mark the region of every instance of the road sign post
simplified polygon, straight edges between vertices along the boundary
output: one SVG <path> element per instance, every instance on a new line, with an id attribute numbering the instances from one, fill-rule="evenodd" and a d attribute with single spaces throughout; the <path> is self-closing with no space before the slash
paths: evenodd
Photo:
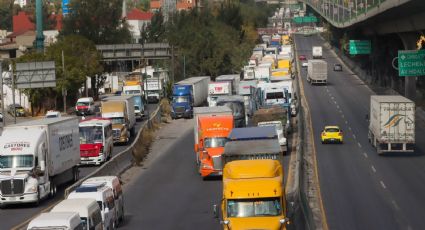
<path id="1" fill-rule="evenodd" d="M 425 50 L 399 50 L 398 53 L 398 64 L 399 76 L 402 77 L 409 77 L 424 76 L 425 74 Z"/>
<path id="2" fill-rule="evenodd" d="M 366 54 L 370 54 L 371 52 L 371 41 L 369 40 L 349 40 L 349 54 L 351 55 Z"/>

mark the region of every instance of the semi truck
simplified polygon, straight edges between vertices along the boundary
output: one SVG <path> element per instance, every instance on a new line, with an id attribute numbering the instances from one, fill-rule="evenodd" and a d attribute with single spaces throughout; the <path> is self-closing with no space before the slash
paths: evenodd
<path id="1" fill-rule="evenodd" d="M 232 89 L 232 94 L 234 95 L 238 94 L 240 79 L 240 74 L 230 74 L 228 75 L 221 75 L 217 77 L 216 77 L 215 81 L 218 82 L 230 82 Z"/>
<path id="2" fill-rule="evenodd" d="M 162 78 L 162 79 L 158 77 L 154 78 L 149 78 L 145 80 L 144 85 L 145 92 L 146 96 L 146 99 L 147 103 L 158 103 L 163 93 L 164 79 Z"/>
<path id="3" fill-rule="evenodd" d="M 40 119 L 21 123 L 4 127 L 0 141 L 0 146 L 2 150 L 0 157 L 0 206 L 11 204 L 30 203 L 38 204 L 40 200 L 56 194 L 57 187 L 65 183 L 72 181 L 77 181 L 79 176 L 79 171 L 77 166 L 80 162 L 80 151 L 78 121 L 78 117 L 59 117 L 61 118 Z"/>
<path id="4" fill-rule="evenodd" d="M 233 229 L 262 229 L 279 230 L 286 229 L 289 220 L 286 213 L 286 200 L 285 191 L 283 187 L 283 171 L 281 163 L 275 160 L 267 159 L 258 159 L 256 160 L 236 160 L 226 164 L 223 170 L 223 192 L 221 202 L 221 215 L 219 215 L 217 205 L 214 205 L 214 212 L 217 218 L 221 216 L 221 223 L 224 229 L 228 230 Z"/>
<path id="5" fill-rule="evenodd" d="M 312 55 L 313 59 L 320 59 L 322 58 L 322 54 L 323 50 L 322 51 L 322 46 L 313 46 L 312 49 Z"/>
<path id="6" fill-rule="evenodd" d="M 369 141 L 376 149 L 378 154 L 389 152 L 413 152 L 415 144 L 415 103 L 412 101 L 402 96 L 394 95 L 388 95 L 384 96 L 372 95 L 370 102 L 369 127 L 368 137 Z"/>
<path id="7" fill-rule="evenodd" d="M 143 93 L 142 89 L 140 85 L 132 85 L 130 86 L 124 86 L 123 89 L 123 95 L 132 95 L 134 100 L 134 109 L 135 115 L 137 120 L 142 120 L 142 119 L 145 115 L 145 105 L 143 101 Z"/>
<path id="8" fill-rule="evenodd" d="M 224 144 L 226 143 L 227 137 L 233 127 L 233 121 L 232 110 L 225 106 L 218 106 L 216 107 L 194 107 L 195 120 L 194 133 L 195 143 L 194 148 L 196 155 L 196 159 L 200 175 L 204 178 L 211 176 L 222 175 L 221 156 L 224 150 Z"/>
<path id="9" fill-rule="evenodd" d="M 245 127 L 246 125 L 246 121 L 245 104 L 243 96 L 237 95 L 234 95 L 230 96 L 222 96 L 218 97 L 217 102 L 217 106 L 225 106 L 229 107 L 232 111 L 232 113 L 234 121 L 234 126 L 237 127 Z"/>
<path id="10" fill-rule="evenodd" d="M 113 139 L 115 144 L 122 143 L 127 144 L 129 141 L 131 136 L 135 134 L 135 117 L 133 99 L 131 96 L 112 96 L 106 98 L 101 102 L 102 110 L 102 117 L 111 119 L 112 123 L 112 127 Z"/>
<path id="11" fill-rule="evenodd" d="M 177 83 L 173 86 L 173 91 L 172 108 L 171 115 L 173 119 L 180 118 L 178 117 L 193 118 L 193 107 L 200 106 L 206 103 L 208 95 L 208 85 L 210 81 L 210 76 L 200 76 L 198 77 L 192 77 L 181 81 Z"/>
<path id="12" fill-rule="evenodd" d="M 311 84 L 327 84 L 327 77 L 328 73 L 327 66 L 327 62 L 323 60 L 308 60 L 307 75 L 307 81 Z"/>
<path id="13" fill-rule="evenodd" d="M 213 107 L 216 106 L 218 96 L 228 96 L 232 95 L 232 86 L 231 82 L 228 82 L 224 81 L 222 82 L 210 82 L 208 86 L 208 97 L 207 99 L 209 107 Z"/>

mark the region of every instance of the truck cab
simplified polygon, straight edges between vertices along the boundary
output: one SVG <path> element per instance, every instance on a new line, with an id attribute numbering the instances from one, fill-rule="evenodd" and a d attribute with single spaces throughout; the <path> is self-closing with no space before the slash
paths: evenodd
<path id="1" fill-rule="evenodd" d="M 283 187 L 283 171 L 280 162 L 276 160 L 266 159 L 258 159 L 256 160 L 238 160 L 227 163 L 223 170 L 223 193 L 221 205 L 221 223 L 224 229 L 268 229 L 275 230 L 286 229 L 286 225 L 288 221 L 286 217 L 286 202 L 285 193 Z"/>
<path id="2" fill-rule="evenodd" d="M 198 119 L 198 131 L 199 145 L 194 147 L 197 151 L 200 159 L 199 172 L 203 178 L 208 176 L 221 175 L 222 173 L 222 163 L 221 156 L 224 151 L 224 146 L 227 140 L 227 137 L 233 127 L 233 115 L 211 115 L 209 116 L 200 116 Z"/>
<path id="3" fill-rule="evenodd" d="M 95 119 L 84 120 L 79 123 L 80 144 L 80 148 L 81 164 L 92 164 L 99 165 L 109 160 L 112 156 L 113 144 L 112 127 L 112 123 L 110 119 L 100 118 L 93 118 Z"/>
<path id="4" fill-rule="evenodd" d="M 191 118 L 193 115 L 192 105 L 193 105 L 192 89 L 192 85 L 174 85 L 173 88 L 172 109 L 172 116 L 175 120 L 175 118 L 184 117 Z"/>
<path id="5" fill-rule="evenodd" d="M 128 144 L 130 137 L 130 131 L 128 118 L 127 114 L 126 105 L 124 101 L 102 101 L 102 117 L 110 119 L 112 123 L 112 127 L 113 141 L 115 145 L 121 143 Z"/>
<path id="6" fill-rule="evenodd" d="M 93 114 L 95 113 L 95 109 L 94 100 L 92 97 L 82 97 L 84 98 L 79 98 L 76 103 L 75 108 L 76 115 L 84 115 Z"/>

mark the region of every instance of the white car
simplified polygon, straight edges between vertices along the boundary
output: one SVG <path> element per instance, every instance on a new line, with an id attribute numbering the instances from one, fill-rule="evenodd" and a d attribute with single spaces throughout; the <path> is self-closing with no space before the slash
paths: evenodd
<path id="1" fill-rule="evenodd" d="M 61 113 L 59 111 L 55 111 L 51 110 L 46 113 L 45 118 L 56 118 L 61 117 Z"/>
<path id="2" fill-rule="evenodd" d="M 302 67 L 308 67 L 308 62 L 302 62 Z"/>

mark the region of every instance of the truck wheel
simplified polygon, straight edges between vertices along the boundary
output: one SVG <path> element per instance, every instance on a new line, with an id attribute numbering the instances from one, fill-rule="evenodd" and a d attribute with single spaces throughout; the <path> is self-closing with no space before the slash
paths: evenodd
<path id="1" fill-rule="evenodd" d="M 50 197 L 54 197 L 57 191 L 57 189 L 56 185 L 52 182 L 51 181 L 49 195 Z"/>
<path id="2" fill-rule="evenodd" d="M 40 191 L 38 187 L 37 189 L 37 199 L 34 204 L 35 206 L 39 206 L 40 202 Z"/>
<path id="3" fill-rule="evenodd" d="M 75 182 L 79 180 L 79 169 L 76 167 L 74 167 L 73 170 L 73 181 Z"/>

